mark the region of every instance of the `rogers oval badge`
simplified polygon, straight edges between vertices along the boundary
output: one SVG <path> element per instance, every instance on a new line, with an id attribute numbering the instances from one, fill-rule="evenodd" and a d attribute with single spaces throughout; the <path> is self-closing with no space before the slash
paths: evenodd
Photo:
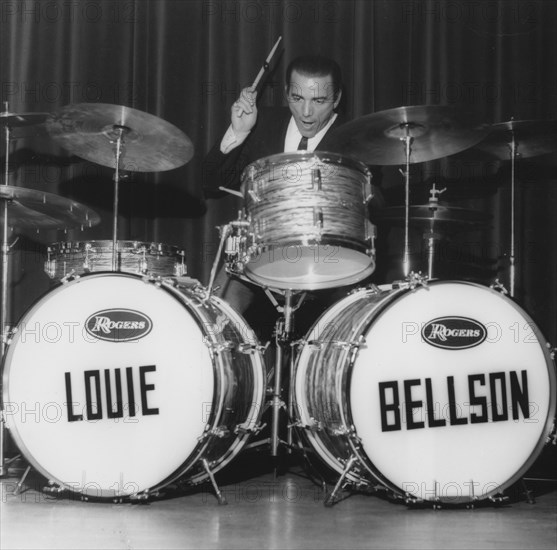
<path id="1" fill-rule="evenodd" d="M 421 331 L 423 339 L 429 344 L 435 347 L 451 350 L 460 350 L 472 348 L 481 344 L 487 338 L 487 331 L 486 327 L 477 321 L 472 319 L 463 317 L 452 316 L 438 318 L 431 321 L 426 324 Z"/>
<path id="2" fill-rule="evenodd" d="M 150 318 L 144 314 L 134 310 L 124 309 L 107 309 L 92 314 L 86 321 L 85 326 L 86 332 L 95 338 L 106 341 L 115 342 L 124 342 L 141 339 L 151 332 L 153 324 Z"/>

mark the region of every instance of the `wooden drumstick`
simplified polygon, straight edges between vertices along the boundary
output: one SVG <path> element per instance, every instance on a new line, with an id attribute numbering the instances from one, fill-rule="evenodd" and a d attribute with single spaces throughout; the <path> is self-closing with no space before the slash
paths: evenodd
<path id="1" fill-rule="evenodd" d="M 282 38 L 280 35 L 259 72 L 251 86 L 251 87 L 254 92 L 256 88 L 265 72 L 269 69 L 269 64 Z"/>

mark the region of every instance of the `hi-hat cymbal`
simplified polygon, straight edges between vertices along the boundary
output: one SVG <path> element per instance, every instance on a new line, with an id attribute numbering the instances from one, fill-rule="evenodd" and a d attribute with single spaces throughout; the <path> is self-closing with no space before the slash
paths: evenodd
<path id="1" fill-rule="evenodd" d="M 52 115 L 46 122 L 48 131 L 52 138 L 63 147 L 77 156 L 101 165 L 116 168 L 116 141 L 121 134 L 122 151 L 119 168 L 127 171 L 150 172 L 171 170 L 183 165 L 192 158 L 194 149 L 191 140 L 174 125 L 153 115 L 124 106 L 96 103 L 71 104 Z"/>
<path id="2" fill-rule="evenodd" d="M 475 125 L 469 114 L 461 112 L 450 106 L 431 106 L 425 105 L 400 107 L 367 115 L 343 125 L 331 136 L 334 140 L 334 144 L 330 149 L 341 154 L 348 154 L 370 165 L 397 165 L 406 163 L 405 139 L 408 134 L 412 138 L 410 163 L 424 162 L 448 156 L 469 148 L 483 139 L 488 133 L 489 125 Z"/>
<path id="3" fill-rule="evenodd" d="M 415 205 L 409 207 L 409 224 L 422 227 L 436 224 L 456 226 L 461 225 L 473 225 L 484 224 L 489 221 L 489 216 L 475 210 L 458 207 L 453 207 L 440 204 L 434 206 L 426 204 L 424 205 Z M 396 206 L 394 207 L 389 207 L 376 211 L 374 215 L 377 222 L 388 221 L 403 222 L 405 219 L 405 206 Z"/>
<path id="4" fill-rule="evenodd" d="M 61 229 L 76 227 L 90 227 L 96 225 L 100 222 L 100 216 L 88 207 L 75 201 L 47 192 L 7 185 L 0 185 L 0 206 L 4 201 L 8 201 L 8 226 L 14 228 Z M 1 209 L 0 214 L 0 224 L 4 223 Z"/>
<path id="5" fill-rule="evenodd" d="M 0 125 L 8 126 L 12 128 L 19 127 L 36 125 L 44 122 L 50 114 L 46 113 L 22 113 L 0 112 Z"/>
<path id="6" fill-rule="evenodd" d="M 526 120 L 518 121 L 513 120 L 505 122 L 493 124 L 487 137 L 474 147 L 486 152 L 501 160 L 510 160 L 512 156 L 511 145 L 514 138 L 518 158 L 524 158 L 538 156 L 557 151 L 557 121 Z"/>

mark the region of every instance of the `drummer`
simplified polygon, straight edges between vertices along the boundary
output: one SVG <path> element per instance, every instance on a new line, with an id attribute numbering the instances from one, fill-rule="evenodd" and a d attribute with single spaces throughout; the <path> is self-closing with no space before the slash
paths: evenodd
<path id="1" fill-rule="evenodd" d="M 244 88 L 231 108 L 231 123 L 223 137 L 213 147 L 203 161 L 203 185 L 206 198 L 219 198 L 227 193 L 218 188 L 240 189 L 242 171 L 248 164 L 267 156 L 304 149 L 310 152 L 316 150 L 327 151 L 333 144 L 334 130 L 347 121 L 337 110 L 342 97 L 342 79 L 340 66 L 333 60 L 320 55 L 306 55 L 295 58 L 287 67 L 285 88 L 288 107 L 257 108 L 257 92 L 251 88 Z M 256 287 L 229 277 L 221 269 L 214 284 L 221 287 L 216 293 L 243 315 L 254 301 Z"/>
<path id="2" fill-rule="evenodd" d="M 305 55 L 292 60 L 286 71 L 286 95 L 289 107 L 257 108 L 257 92 L 250 88 L 243 89 L 231 109 L 231 123 L 223 138 L 213 147 L 204 160 L 204 187 L 206 198 L 216 198 L 225 194 L 217 188 L 221 186 L 233 189 L 239 188 L 241 173 L 248 164 L 269 155 L 305 149 L 311 152 L 317 149 L 326 150 L 332 130 L 345 122 L 344 117 L 336 112 L 342 96 L 341 69 L 334 60 L 318 55 Z"/>

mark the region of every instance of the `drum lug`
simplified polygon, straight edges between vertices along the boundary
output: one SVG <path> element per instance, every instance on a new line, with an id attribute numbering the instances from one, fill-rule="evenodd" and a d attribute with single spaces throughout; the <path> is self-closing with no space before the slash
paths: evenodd
<path id="1" fill-rule="evenodd" d="M 348 427 L 345 425 L 341 425 L 339 426 L 328 430 L 329 434 L 338 437 L 345 436 L 351 440 L 355 447 L 361 447 L 361 438 L 357 434 L 354 426 Z"/>
<path id="2" fill-rule="evenodd" d="M 342 425 L 336 428 L 332 428 L 329 430 L 330 434 L 338 437 L 339 436 L 343 436 L 347 435 L 352 436 L 351 432 L 347 427 Z"/>
<path id="3" fill-rule="evenodd" d="M 256 426 L 252 428 L 248 426 L 248 423 L 242 423 L 244 424 L 239 424 L 235 427 L 234 432 L 235 435 L 241 434 L 244 435 L 248 434 L 251 435 L 255 435 L 259 434 L 266 425 L 266 423 L 261 424 L 261 423 Z"/>
<path id="4" fill-rule="evenodd" d="M 311 171 L 311 189 L 313 190 L 317 189 L 317 191 L 321 191 L 322 189 L 322 183 L 321 170 L 318 168 L 312 168 Z"/>
<path id="5" fill-rule="evenodd" d="M 293 423 L 291 423 L 286 427 L 290 428 L 294 427 L 301 428 L 308 431 L 315 432 L 319 432 L 323 430 L 323 426 L 322 422 L 318 421 L 312 417 L 310 420 L 310 424 L 303 424 L 300 420 Z"/>
<path id="6" fill-rule="evenodd" d="M 78 280 L 80 277 L 80 275 L 76 274 L 75 270 L 72 270 L 72 271 L 63 277 L 60 281 L 63 285 L 69 282 L 74 280 Z"/>
<path id="7" fill-rule="evenodd" d="M 252 189 L 248 190 L 248 193 L 253 201 L 255 202 L 253 203 L 259 203 L 261 200 L 257 193 Z"/>
<path id="8" fill-rule="evenodd" d="M 504 295 L 508 295 L 509 293 L 503 283 L 501 283 L 498 279 L 494 279 L 496 280 L 490 285 L 490 288 L 494 290 L 499 292 Z"/>
<path id="9" fill-rule="evenodd" d="M 323 228 L 323 213 L 322 208 L 314 206 L 313 209 L 313 223 L 314 227 L 316 227 L 319 232 L 321 232 Z M 319 240 L 321 239 L 321 235 L 318 236 L 320 237 L 313 237 L 317 239 L 315 240 Z"/>
<path id="10" fill-rule="evenodd" d="M 47 486 L 43 488 L 43 492 L 50 494 L 58 495 L 64 492 L 66 490 L 63 487 L 53 480 L 49 480 Z"/>
<path id="11" fill-rule="evenodd" d="M 185 262 L 185 250 L 181 250 L 177 253 L 180 258 L 180 261 L 176 262 L 174 266 L 174 276 L 177 277 L 183 277 L 187 275 L 187 265 Z"/>
<path id="12" fill-rule="evenodd" d="M 364 196 L 363 204 L 366 205 L 373 197 L 373 193 L 371 183 L 371 173 L 368 171 L 366 174 L 366 181 L 363 186 Z"/>
<path id="13" fill-rule="evenodd" d="M 243 343 L 238 345 L 237 350 L 240 353 L 247 355 L 252 355 L 257 352 L 263 352 L 267 349 L 268 343 L 267 346 L 254 345 L 256 344 L 254 344 Z"/>
<path id="14" fill-rule="evenodd" d="M 423 503 L 424 501 L 423 500 L 408 493 L 406 493 L 404 497 L 404 501 L 407 506 L 412 507 L 410 506 L 415 506 Z"/>
<path id="15" fill-rule="evenodd" d="M 489 499 L 492 503 L 497 504 L 503 504 L 509 501 L 509 497 L 505 495 L 501 494 L 497 494 L 497 495 L 490 496 Z"/>
<path id="16" fill-rule="evenodd" d="M 233 350 L 236 346 L 231 341 L 227 341 L 220 343 L 210 342 L 207 336 L 205 336 L 204 339 L 207 346 L 212 352 L 216 354 L 224 352 Z"/>
<path id="17" fill-rule="evenodd" d="M 220 439 L 227 437 L 230 435 L 230 431 L 226 426 L 222 425 L 223 426 L 218 426 L 208 431 L 208 435 L 210 435 L 216 437 Z"/>
<path id="18" fill-rule="evenodd" d="M 355 294 L 362 293 L 368 290 L 369 290 L 375 293 L 379 293 L 380 289 L 375 285 L 373 284 L 368 285 L 370 286 L 362 287 L 357 287 L 351 290 L 346 293 L 347 296 L 351 296 Z"/>
<path id="19" fill-rule="evenodd" d="M 427 277 L 422 275 L 421 272 L 416 273 L 412 272 L 408 274 L 405 280 L 399 281 L 394 281 L 392 285 L 393 289 L 404 289 L 415 290 L 419 286 L 426 288 L 428 288 L 428 281 Z"/>
<path id="20" fill-rule="evenodd" d="M 134 494 L 129 496 L 130 502 L 135 503 L 144 503 L 148 501 L 151 497 L 151 496 L 155 497 L 159 496 L 160 493 L 156 492 L 154 493 L 150 493 L 148 489 L 139 493 Z"/>
<path id="21" fill-rule="evenodd" d="M 204 433 L 196 439 L 198 442 L 202 442 L 209 437 L 215 437 L 221 439 L 230 435 L 229 429 L 225 426 L 218 426 L 210 429 L 206 429 Z"/>
<path id="22" fill-rule="evenodd" d="M 310 341 L 306 341 L 305 344 L 315 350 L 319 350 L 323 349 L 324 343 L 318 340 L 308 340 Z"/>
<path id="23" fill-rule="evenodd" d="M 375 240 L 377 236 L 377 230 L 376 226 L 367 220 L 365 220 L 365 240 L 371 244 L 371 248 L 366 251 L 368 255 L 374 253 L 375 253 Z"/>
<path id="24" fill-rule="evenodd" d="M 348 295 L 357 294 L 355 293 L 362 292 L 370 292 L 373 294 L 380 294 L 382 291 L 378 286 L 372 283 L 363 288 L 358 288 L 354 289 L 348 293 Z"/>

